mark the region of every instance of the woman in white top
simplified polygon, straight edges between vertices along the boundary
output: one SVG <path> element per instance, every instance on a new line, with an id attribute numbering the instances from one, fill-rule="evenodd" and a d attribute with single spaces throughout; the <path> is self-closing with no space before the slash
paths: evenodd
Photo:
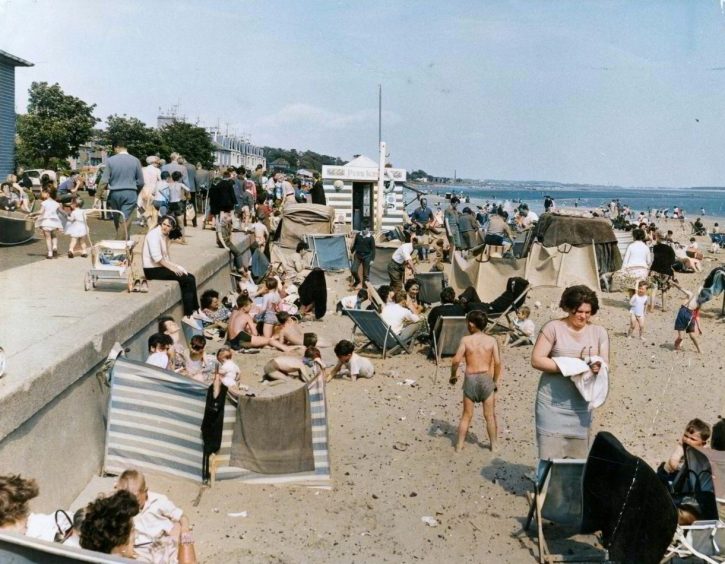
<path id="1" fill-rule="evenodd" d="M 652 256 L 649 248 L 644 241 L 645 239 L 645 233 L 642 229 L 636 228 L 632 233 L 634 241 L 628 247 L 623 260 L 622 270 L 625 270 L 630 275 L 640 279 L 646 279 L 648 275 L 650 266 L 652 262 Z"/>
<path id="2" fill-rule="evenodd" d="M 176 220 L 170 216 L 164 216 L 156 227 L 150 230 L 145 239 L 143 249 L 143 268 L 147 280 L 176 280 L 180 286 L 184 315 L 189 316 L 199 309 L 195 276 L 179 265 L 170 261 L 168 249 L 171 231 L 176 227 Z"/>

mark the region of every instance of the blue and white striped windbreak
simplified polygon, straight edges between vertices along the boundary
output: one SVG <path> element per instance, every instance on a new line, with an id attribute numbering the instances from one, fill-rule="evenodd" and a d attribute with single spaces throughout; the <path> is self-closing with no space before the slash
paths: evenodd
<path id="1" fill-rule="evenodd" d="M 207 387 L 184 376 L 125 358 L 118 358 L 112 368 L 104 463 L 103 471 L 108 474 L 119 474 L 129 467 L 201 481 L 203 447 L 200 429 L 205 407 Z M 246 482 L 263 484 L 276 483 L 291 483 L 322 487 L 329 487 L 330 471 L 324 377 L 320 376 L 308 384 L 315 470 L 285 475 L 262 475 L 245 469 L 228 466 L 237 407 L 231 401 L 226 404 L 221 448 L 218 454 L 216 479 L 239 479 Z"/>

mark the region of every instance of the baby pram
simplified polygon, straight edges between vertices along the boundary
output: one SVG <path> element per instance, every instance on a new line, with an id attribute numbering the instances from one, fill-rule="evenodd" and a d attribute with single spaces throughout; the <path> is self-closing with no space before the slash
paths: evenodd
<path id="1" fill-rule="evenodd" d="M 102 240 L 91 246 L 91 269 L 86 273 L 84 283 L 85 290 L 95 289 L 98 282 L 105 282 L 126 283 L 130 293 L 133 289 L 135 280 L 132 269 L 133 248 L 136 242 L 128 240 L 128 234 L 122 211 L 107 210 L 107 214 L 122 214 L 121 222 L 124 227 L 125 240 Z"/>

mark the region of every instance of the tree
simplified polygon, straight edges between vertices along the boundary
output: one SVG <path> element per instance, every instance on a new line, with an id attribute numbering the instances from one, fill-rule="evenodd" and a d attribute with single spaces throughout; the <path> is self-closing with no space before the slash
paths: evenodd
<path id="1" fill-rule="evenodd" d="M 418 170 L 412 171 L 408 176 L 411 180 L 426 179 L 427 179 L 429 175 L 424 171 L 420 169 Z"/>
<path id="2" fill-rule="evenodd" d="M 113 114 L 106 119 L 107 127 L 100 135 L 100 142 L 110 148 L 119 140 L 124 140 L 129 153 L 143 160 L 148 155 L 158 155 L 165 151 L 159 131 L 148 126 L 135 117 L 121 116 Z"/>
<path id="3" fill-rule="evenodd" d="M 178 152 L 191 164 L 201 163 L 206 168 L 212 167 L 214 159 L 214 146 L 204 128 L 180 121 L 176 121 L 164 126 L 160 131 L 160 137 L 163 145 L 162 154 L 166 159 L 170 152 Z"/>
<path id="4" fill-rule="evenodd" d="M 94 126 L 99 120 L 92 115 L 96 104 L 89 105 L 79 98 L 65 94 L 58 84 L 49 85 L 45 82 L 33 82 L 29 90 L 28 113 L 17 118 L 18 150 L 18 160 L 24 164 L 38 163 L 47 168 L 52 159 L 65 159 L 71 156 L 78 157 L 78 148 L 92 138 Z"/>

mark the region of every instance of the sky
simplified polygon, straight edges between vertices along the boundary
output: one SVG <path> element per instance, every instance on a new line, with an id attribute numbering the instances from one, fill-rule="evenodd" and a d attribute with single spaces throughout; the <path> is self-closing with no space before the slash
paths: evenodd
<path id="1" fill-rule="evenodd" d="M 170 0 L 0 0 L 0 49 L 35 63 L 34 67 L 16 69 L 16 107 L 24 113 L 31 81 L 58 82 L 65 91 L 95 105 L 97 118 L 123 113 L 153 125 L 159 111 L 176 105 L 189 121 L 249 136 L 255 144 L 315 151 L 347 159 L 359 153 L 378 159 L 378 84 L 383 85 L 383 136 L 392 165 L 436 175 L 486 179 L 537 180 L 629 186 L 725 186 L 725 21 L 720 0 L 492 1 L 382 1 Z"/>

